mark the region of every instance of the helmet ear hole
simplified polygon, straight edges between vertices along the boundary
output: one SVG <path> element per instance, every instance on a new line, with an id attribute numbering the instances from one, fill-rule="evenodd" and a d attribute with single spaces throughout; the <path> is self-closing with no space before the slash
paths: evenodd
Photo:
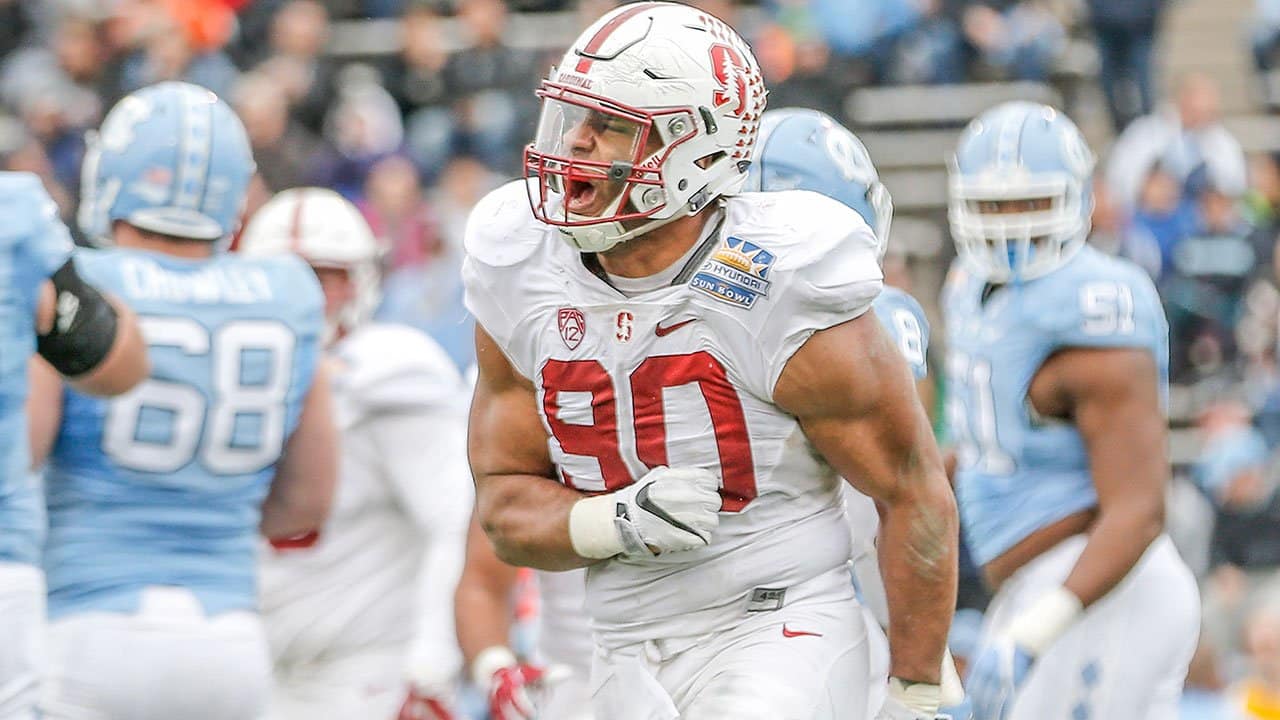
<path id="1" fill-rule="evenodd" d="M 705 170 L 727 155 L 722 151 L 718 151 L 701 157 L 695 161 L 698 167 Z"/>

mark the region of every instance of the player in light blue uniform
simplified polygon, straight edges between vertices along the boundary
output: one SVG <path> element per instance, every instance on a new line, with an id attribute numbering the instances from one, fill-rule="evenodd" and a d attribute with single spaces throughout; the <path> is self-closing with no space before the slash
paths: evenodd
<path id="1" fill-rule="evenodd" d="M 841 202 L 858 212 L 873 230 L 879 243 L 878 254 L 882 259 L 887 251 L 893 210 L 892 201 L 863 145 L 854 134 L 823 113 L 810 109 L 786 108 L 767 111 L 762 118 L 755 159 L 749 171 L 746 190 L 769 191 L 796 189 L 818 192 Z M 905 291 L 886 285 L 873 304 L 877 317 L 903 353 L 917 380 L 927 377 L 928 320 L 918 301 Z"/>
<path id="2" fill-rule="evenodd" d="M 878 254 L 882 260 L 887 250 L 893 210 L 891 197 L 882 183 L 865 147 L 853 133 L 822 112 L 800 107 L 766 111 L 762 119 L 755 160 L 749 172 L 746 190 L 769 191 L 798 189 L 818 192 L 841 202 L 858 212 L 874 232 L 879 243 Z M 872 501 L 850 489 L 846 491 L 846 508 L 854 533 L 854 570 L 864 604 L 870 608 L 876 624 L 883 628 L 888 626 L 888 611 L 874 543 L 879 520 Z M 886 285 L 872 306 L 879 321 L 893 339 L 918 381 L 926 379 L 929 323 L 919 302 L 904 290 Z M 942 710 L 938 717 L 967 720 L 969 712 L 961 697 L 946 698 L 952 705 Z M 875 639 L 879 656 L 872 669 L 873 673 L 887 673 L 887 642 L 883 636 Z M 882 699 L 873 695 L 870 701 L 873 713 Z M 955 675 L 954 666 L 949 662 L 944 674 Z"/>
<path id="3" fill-rule="evenodd" d="M 68 232 L 57 216 L 56 206 L 34 174 L 0 172 L 0 212 L 6 220 L 0 235 L 0 371 L 0 689 L 0 719 L 23 720 L 35 717 L 40 682 L 45 614 L 44 584 L 38 565 L 44 528 L 42 502 L 37 479 L 31 474 L 26 403 L 28 396 L 28 361 L 38 352 L 51 373 L 63 375 L 87 393 L 120 394 L 136 384 L 147 373 L 146 350 L 133 315 L 125 308 L 112 304 L 94 287 L 84 282 L 71 258 L 72 246 Z"/>
<path id="4" fill-rule="evenodd" d="M 968 686 L 978 720 L 1069 720 L 1176 717 L 1181 684 L 1197 638 L 1198 601 L 1194 579 L 1163 532 L 1163 499 L 1167 477 L 1164 404 L 1167 393 L 1167 325 L 1153 284 L 1137 266 L 1088 247 L 1093 157 L 1071 120 L 1048 106 L 1010 102 L 983 113 L 962 133 L 950 174 L 950 222 L 960 258 L 943 292 L 948 344 L 948 418 L 958 446 L 957 490 L 969 547 L 998 593 L 990 606 L 979 649 L 969 668 Z"/>
<path id="5" fill-rule="evenodd" d="M 46 718 L 241 720 L 258 716 L 264 707 L 271 675 L 265 638 L 256 613 L 255 558 L 258 533 L 278 538 L 314 530 L 323 522 L 332 493 L 336 461 L 327 385 L 317 368 L 324 325 L 323 297 L 313 272 L 297 257 L 248 258 L 219 252 L 237 226 L 253 164 L 243 127 L 228 106 L 206 89 L 173 81 L 145 88 L 121 100 L 109 113 L 85 163 L 81 224 L 88 235 L 116 248 L 81 251 L 76 260 L 89 277 L 116 292 L 138 312 L 154 365 L 148 381 L 121 399 L 106 401 L 65 391 L 45 477 L 50 528 L 43 563 L 48 580 L 52 659 Z M 45 402 L 57 412 L 59 387 L 53 384 Z"/>

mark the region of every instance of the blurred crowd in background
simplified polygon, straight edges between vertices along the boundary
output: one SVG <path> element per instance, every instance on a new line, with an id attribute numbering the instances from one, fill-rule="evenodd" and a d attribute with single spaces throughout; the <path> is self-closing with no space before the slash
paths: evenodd
<path id="1" fill-rule="evenodd" d="M 1050 83 L 1083 72 L 1101 93 L 1109 136 L 1095 181 L 1094 244 L 1136 260 L 1159 284 L 1171 326 L 1172 380 L 1178 388 L 1200 388 L 1187 423 L 1197 451 L 1179 467 L 1170 507 L 1171 529 L 1205 586 L 1205 641 L 1189 682 L 1188 717 L 1219 717 L 1212 708 L 1221 693 L 1256 693 L 1261 707 L 1280 708 L 1280 287 L 1280 152 L 1247 153 L 1222 123 L 1218 87 L 1209 75 L 1191 74 L 1178 80 L 1168 97 L 1159 97 L 1153 55 L 1161 22 L 1174 0 L 764 0 L 747 4 L 708 0 L 698 3 L 741 28 L 753 43 L 770 89 L 769 107 L 807 106 L 847 120 L 845 98 L 866 86 L 1027 80 Z M 555 12 L 565 41 L 615 3 L 605 0 L 0 0 L 0 167 L 40 174 L 71 226 L 76 212 L 79 170 L 88 132 L 123 94 L 159 80 L 180 79 L 206 86 L 229 100 L 246 124 L 259 166 L 248 213 L 277 191 L 307 184 L 334 188 L 362 209 L 382 245 L 385 296 L 378 317 L 425 329 L 466 369 L 473 361 L 471 326 L 461 302 L 461 238 L 468 210 L 486 192 L 519 172 L 521 149 L 531 136 L 539 107 L 532 89 L 561 51 L 551 36 L 538 43 L 510 43 L 512 24 Z M 1260 86 L 1280 64 L 1280 0 L 1257 0 L 1253 22 L 1239 34 L 1256 65 Z M 335 53 L 334 27 L 359 21 L 378 33 L 374 43 Z M 961 645 L 974 616 L 966 612 L 956 624 Z M 913 288 L 929 307 L 938 288 Z M 929 263 L 950 262 L 947 244 Z"/>

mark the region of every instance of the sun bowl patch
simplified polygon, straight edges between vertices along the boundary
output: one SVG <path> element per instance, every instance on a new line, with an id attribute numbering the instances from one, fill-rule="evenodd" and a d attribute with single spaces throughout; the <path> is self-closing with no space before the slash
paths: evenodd
<path id="1" fill-rule="evenodd" d="M 740 307 L 751 308 L 758 297 L 767 297 L 771 282 L 767 279 L 768 273 L 776 258 L 772 253 L 748 241 L 730 236 L 717 247 L 690 281 L 690 286 L 723 302 Z"/>

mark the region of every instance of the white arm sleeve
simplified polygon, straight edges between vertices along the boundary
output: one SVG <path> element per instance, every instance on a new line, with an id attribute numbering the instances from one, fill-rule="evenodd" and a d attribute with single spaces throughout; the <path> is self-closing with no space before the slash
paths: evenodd
<path id="1" fill-rule="evenodd" d="M 418 627 L 408 655 L 408 675 L 425 691 L 442 692 L 450 686 L 463 664 L 454 629 L 453 599 L 464 561 L 467 530 L 473 503 L 474 492 L 466 459 L 466 419 L 462 406 L 442 405 L 413 413 L 391 414 L 375 419 L 370 431 L 378 447 L 392 489 L 426 538 L 418 590 Z"/>

